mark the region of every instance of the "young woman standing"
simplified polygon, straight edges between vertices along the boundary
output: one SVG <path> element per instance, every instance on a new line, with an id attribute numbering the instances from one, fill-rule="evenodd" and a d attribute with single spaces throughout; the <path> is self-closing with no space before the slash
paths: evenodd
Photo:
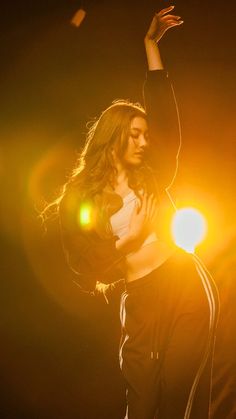
<path id="1" fill-rule="evenodd" d="M 77 166 L 56 203 L 59 211 L 63 243 L 69 265 L 76 273 L 81 287 L 92 292 L 96 292 L 125 287 L 121 297 L 121 316 L 122 334 L 120 348 L 120 363 L 127 387 L 127 419 L 153 419 L 156 414 L 159 419 L 207 419 L 209 415 L 212 359 L 217 315 L 217 295 L 212 279 L 197 256 L 188 254 L 174 245 L 166 235 L 163 227 L 165 216 L 174 210 L 166 189 L 175 176 L 180 140 L 178 118 L 173 90 L 162 64 L 158 46 L 160 40 L 168 29 L 182 24 L 180 17 L 172 15 L 172 6 L 155 14 L 145 37 L 148 71 L 144 89 L 145 107 L 125 101 L 117 101 L 104 111 L 88 132 L 87 140 Z M 83 213 L 86 209 L 87 222 L 83 222 Z"/>

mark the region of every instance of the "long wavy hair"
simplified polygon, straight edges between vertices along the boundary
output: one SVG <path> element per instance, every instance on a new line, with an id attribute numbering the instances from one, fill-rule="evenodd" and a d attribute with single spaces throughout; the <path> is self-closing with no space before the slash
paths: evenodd
<path id="1" fill-rule="evenodd" d="M 86 199 L 91 199 L 97 194 L 101 193 L 108 184 L 113 188 L 117 174 L 117 172 L 111 150 L 115 147 L 118 157 L 122 157 L 126 149 L 129 135 L 131 122 L 134 117 L 141 117 L 146 119 L 146 114 L 144 109 L 140 104 L 131 102 L 127 100 L 116 100 L 106 109 L 102 113 L 98 119 L 92 124 L 88 130 L 85 143 L 74 168 L 66 183 L 64 184 L 58 197 L 52 202 L 45 207 L 41 214 L 43 219 L 47 218 L 48 213 L 58 214 L 60 205 L 63 198 L 72 187 L 77 190 L 81 200 Z M 130 188 L 134 190 L 138 196 L 140 189 L 145 189 L 147 178 L 151 176 L 145 161 L 141 166 L 128 170 L 128 183 Z"/>

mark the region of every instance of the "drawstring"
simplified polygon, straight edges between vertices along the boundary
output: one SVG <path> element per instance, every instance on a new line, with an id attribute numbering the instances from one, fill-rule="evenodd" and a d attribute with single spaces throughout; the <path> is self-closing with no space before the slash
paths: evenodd
<path id="1" fill-rule="evenodd" d="M 159 309 L 158 316 L 157 317 L 155 312 L 153 312 L 152 329 L 151 348 L 150 354 L 150 358 L 153 360 L 157 360 L 159 359 L 158 344 L 158 337 L 157 333 L 158 329 L 158 323 L 160 328 L 160 307 L 159 298 L 160 300 L 159 291 L 159 286 L 157 286 L 154 298 L 156 303 L 157 309 L 158 311 Z"/>
<path id="2" fill-rule="evenodd" d="M 159 359 L 159 354 L 160 353 L 156 352 L 156 356 L 154 358 L 154 353 L 155 352 L 151 351 L 151 359 L 154 360 L 154 359 L 157 360 Z"/>
<path id="3" fill-rule="evenodd" d="M 150 358 L 153 360 L 158 360 L 159 358 L 159 354 L 158 352 L 156 343 L 157 339 L 157 322 L 154 318 L 153 320 L 152 331 L 151 347 Z"/>

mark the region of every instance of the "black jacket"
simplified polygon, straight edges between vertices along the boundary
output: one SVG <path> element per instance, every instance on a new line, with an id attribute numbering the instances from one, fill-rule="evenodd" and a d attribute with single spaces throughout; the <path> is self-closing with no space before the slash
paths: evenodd
<path id="1" fill-rule="evenodd" d="M 150 134 L 150 143 L 148 154 L 148 161 L 151 168 L 150 182 L 157 182 L 160 198 L 159 218 L 160 222 L 156 232 L 166 240 L 164 229 L 166 216 L 169 217 L 173 208 L 164 189 L 170 184 L 175 173 L 177 163 L 176 158 L 180 142 L 178 117 L 175 99 L 172 87 L 169 81 L 168 76 L 164 70 L 148 71 L 144 87 L 144 101 Z M 78 214 L 81 204 L 79 191 L 73 188 L 65 196 L 60 205 L 60 219 L 63 245 L 68 264 L 75 273 L 82 290 L 93 291 L 97 281 L 109 284 L 114 288 L 123 286 L 124 272 L 122 268 L 124 255 L 116 249 L 115 243 L 118 238 L 117 236 L 103 237 L 96 229 L 88 230 L 81 228 L 78 222 Z M 100 208 L 105 203 L 110 206 L 110 215 L 116 212 L 123 204 L 121 197 L 108 188 L 100 195 L 95 197 L 93 204 Z"/>

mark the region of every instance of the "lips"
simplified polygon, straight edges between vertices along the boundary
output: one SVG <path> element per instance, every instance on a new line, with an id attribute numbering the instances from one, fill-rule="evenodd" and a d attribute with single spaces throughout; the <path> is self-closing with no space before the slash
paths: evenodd
<path id="1" fill-rule="evenodd" d="M 144 157 L 144 153 L 140 152 L 141 153 L 134 153 L 135 156 L 140 157 L 142 157 L 140 158 Z"/>

